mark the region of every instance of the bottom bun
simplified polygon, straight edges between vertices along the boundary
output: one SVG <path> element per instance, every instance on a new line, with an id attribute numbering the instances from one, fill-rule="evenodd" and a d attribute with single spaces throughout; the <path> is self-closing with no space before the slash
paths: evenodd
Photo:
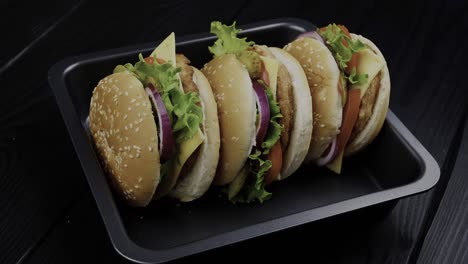
<path id="1" fill-rule="evenodd" d="M 193 81 L 197 85 L 199 92 L 203 110 L 204 117 L 203 124 L 203 131 L 205 135 L 205 141 L 201 144 L 197 159 L 191 171 L 186 174 L 183 179 L 180 179 L 175 188 L 171 191 L 170 196 L 174 197 L 183 202 L 188 202 L 198 198 L 204 194 L 209 188 L 215 175 L 217 166 L 219 159 L 220 137 L 218 115 L 216 102 L 209 83 L 205 76 L 198 70 L 194 68 Z"/>
<path id="2" fill-rule="evenodd" d="M 377 98 L 373 107 L 372 114 L 368 122 L 365 126 L 347 146 L 344 153 L 348 156 L 356 153 L 363 149 L 374 140 L 379 133 L 384 123 L 388 111 L 390 96 L 391 85 L 390 82 L 390 76 L 386 63 L 380 74 L 380 84 Z M 353 39 L 358 39 L 365 44 L 376 54 L 385 60 L 383 55 L 373 42 L 359 35 L 352 34 Z"/>
<path id="3" fill-rule="evenodd" d="M 312 132 L 312 100 L 308 83 L 307 78 L 300 64 L 294 57 L 284 50 L 277 48 L 269 48 L 278 61 L 279 61 L 285 66 L 288 71 L 292 81 L 292 85 L 294 102 L 294 121 L 290 135 L 290 139 L 283 158 L 283 166 L 281 172 L 281 179 L 285 179 L 295 172 L 300 167 L 306 156 L 311 142 Z"/>

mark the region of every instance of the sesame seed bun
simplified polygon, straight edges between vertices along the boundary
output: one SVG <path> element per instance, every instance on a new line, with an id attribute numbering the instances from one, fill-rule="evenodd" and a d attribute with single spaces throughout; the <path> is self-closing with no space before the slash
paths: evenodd
<path id="1" fill-rule="evenodd" d="M 338 90 L 338 86 L 340 75 L 340 71 L 336 62 L 332 54 L 327 47 L 317 40 L 310 38 L 300 38 L 285 46 L 285 50 L 298 60 L 305 72 L 312 97 L 313 113 L 313 126 L 312 141 L 305 161 L 308 162 L 318 159 L 323 153 L 329 145 L 335 136 L 339 134 L 342 120 L 342 101 L 341 96 Z"/>
<path id="2" fill-rule="evenodd" d="M 295 172 L 300 166 L 306 157 L 311 141 L 313 125 L 312 108 L 312 100 L 310 91 L 306 76 L 300 64 L 294 57 L 284 50 L 277 48 L 269 48 L 273 55 L 279 62 L 285 66 L 290 76 L 292 82 L 293 102 L 293 111 L 294 121 L 290 135 L 290 139 L 284 155 L 281 173 L 281 179 L 285 179 Z"/>
<path id="3" fill-rule="evenodd" d="M 180 180 L 170 194 L 170 196 L 177 198 L 181 201 L 186 202 L 191 201 L 198 198 L 208 190 L 214 178 L 219 159 L 220 137 L 218 115 L 217 107 L 215 99 L 209 83 L 205 76 L 198 70 L 192 67 L 194 71 L 193 76 L 193 81 L 197 86 L 201 100 L 204 119 L 202 124 L 205 137 L 205 140 L 200 147 L 200 151 L 197 159 L 191 171 Z"/>
<path id="4" fill-rule="evenodd" d="M 378 93 L 372 108 L 372 113 L 369 119 L 363 128 L 360 128 L 359 131 L 353 131 L 356 135 L 348 144 L 345 149 L 346 155 L 351 155 L 361 150 L 373 141 L 380 131 L 385 120 L 388 109 L 390 97 L 390 91 L 391 89 L 389 72 L 386 63 L 384 67 L 376 77 Z M 363 43 L 367 45 L 371 50 L 385 61 L 384 56 L 374 43 L 360 35 L 350 34 L 354 40 L 358 39 Z M 361 109 L 366 106 L 361 105 Z M 371 89 L 370 87 L 367 92 Z"/>
<path id="5" fill-rule="evenodd" d="M 90 112 L 89 117 L 91 134 L 98 154 L 115 190 L 132 206 L 146 206 L 151 200 L 160 179 L 160 159 L 158 149 L 158 134 L 154 117 L 152 111 L 150 101 L 140 81 L 129 72 L 113 73 L 102 79 L 94 89 L 90 104 Z"/>
<path id="6" fill-rule="evenodd" d="M 218 56 L 205 65 L 202 71 L 210 82 L 217 103 L 220 129 L 221 144 L 220 149 L 220 158 L 215 178 L 213 182 L 216 185 L 225 185 L 233 181 L 245 164 L 255 141 L 255 131 L 256 109 L 255 96 L 252 87 L 252 82 L 248 73 L 244 66 L 237 59 L 233 54 Z"/>

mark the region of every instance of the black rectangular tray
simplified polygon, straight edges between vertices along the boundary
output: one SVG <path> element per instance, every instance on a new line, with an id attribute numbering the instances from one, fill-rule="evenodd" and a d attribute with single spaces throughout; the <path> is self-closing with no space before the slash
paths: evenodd
<path id="1" fill-rule="evenodd" d="M 288 179 L 272 186 L 273 198 L 263 204 L 232 205 L 215 190 L 211 190 L 200 199 L 192 203 L 180 204 L 170 199 L 160 200 L 143 209 L 127 208 L 112 193 L 92 145 L 86 123 L 92 91 L 99 80 L 112 72 L 114 65 L 137 61 L 138 53 L 149 54 L 158 42 L 90 54 L 65 59 L 53 66 L 49 73 L 49 81 L 86 176 L 93 193 L 110 238 L 116 250 L 130 260 L 143 263 L 156 263 L 175 259 L 299 225 L 425 191 L 433 187 L 439 179 L 440 169 L 435 160 L 390 110 L 384 126 L 378 137 L 365 151 L 354 157 L 345 160 L 342 175 L 335 175 L 328 171 L 310 166 L 304 166 Z M 250 39 L 262 44 L 281 47 L 291 41 L 300 33 L 314 29 L 314 25 L 302 20 L 288 18 L 268 21 L 244 26 L 242 34 Z M 195 67 L 202 67 L 211 57 L 206 48 L 215 40 L 209 33 L 177 38 L 177 51 L 186 55 Z"/>

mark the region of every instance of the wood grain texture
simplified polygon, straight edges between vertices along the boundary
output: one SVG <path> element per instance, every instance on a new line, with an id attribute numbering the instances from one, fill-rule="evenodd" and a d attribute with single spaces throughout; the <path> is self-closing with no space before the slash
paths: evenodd
<path id="1" fill-rule="evenodd" d="M 0 51 L 0 74 L 11 65 L 36 43 L 65 18 L 81 3 L 77 0 L 53 1 L 27 1 L 22 0 L 18 1 L 11 1 L 0 3 L 0 10 L 5 10 L 0 17 L 0 24 L 11 30 L 3 30 L 2 38 L 7 41 L 2 41 L 2 48 Z"/>
<path id="2" fill-rule="evenodd" d="M 74 153 L 70 151 L 72 147 L 59 113 L 52 98 L 42 100 L 44 104 L 30 105 L 33 112 L 28 112 L 27 117 L 18 114 L 14 119 L 16 126 L 0 126 L 0 214 L 0 253 L 0 263 L 12 263 L 18 259 L 35 245 L 54 223 L 64 217 L 64 212 L 73 200 L 83 189 L 85 183 L 83 178 L 81 169 Z"/>
<path id="3" fill-rule="evenodd" d="M 78 263 L 129 263 L 114 250 L 105 230 L 105 228 L 101 219 L 93 197 L 89 191 L 85 191 L 83 195 L 80 195 L 80 200 L 66 216 L 58 222 L 54 229 L 50 233 L 44 242 L 39 245 L 33 254 L 24 259 L 21 263 L 32 263 L 37 264 L 41 263 L 48 264 Z"/>
<path id="4" fill-rule="evenodd" d="M 358 4 L 350 1 L 275 1 L 221 2 L 212 0 L 203 2 L 179 1 L 116 2 L 111 5 L 105 3 L 67 0 L 52 8 L 38 4 L 29 5 L 42 15 L 28 22 L 11 15 L 30 3 L 25 1 L 7 2 L 4 6 L 12 13 L 0 18 L 1 22 L 15 21 L 19 27 L 16 32 L 8 32 L 13 38 L 7 49 L 0 51 L 0 65 L 8 65 L 0 71 L 1 94 L 0 99 L 0 217 L 0 263 L 55 263 L 124 262 L 111 247 L 57 108 L 47 85 L 47 71 L 52 64 L 67 56 L 157 40 L 174 30 L 179 35 L 208 31 L 210 21 L 218 19 L 227 22 L 237 19 L 239 24 L 287 16 L 303 18 L 320 25 L 336 22 L 346 24 L 350 29 L 373 40 L 386 56 L 392 79 L 391 108 L 434 156 L 443 169 L 439 186 L 429 192 L 392 203 L 303 226 L 294 229 L 199 255 L 185 261 L 223 259 L 243 261 L 247 253 L 257 260 L 317 258 L 319 263 L 395 263 L 441 261 L 466 261 L 466 233 L 456 230 L 466 230 L 466 214 L 468 206 L 462 188 L 466 182 L 466 170 L 461 167 L 466 147 L 459 147 L 463 135 L 459 130 L 465 123 L 468 106 L 464 77 L 468 69 L 466 63 L 468 56 L 464 50 L 468 43 L 468 35 L 459 33 L 468 31 L 467 3 L 460 1 L 406 1 L 403 6 L 394 2 L 362 1 Z M 448 247 L 441 247 L 445 241 Z"/>
<path id="5" fill-rule="evenodd" d="M 464 128 L 464 133 L 463 140 L 460 147 L 460 151 L 456 161 L 452 177 L 447 187 L 446 192 L 441 202 L 437 213 L 425 239 L 418 262 L 419 263 L 468 263 L 468 191 L 468 151 L 468 121 Z"/>

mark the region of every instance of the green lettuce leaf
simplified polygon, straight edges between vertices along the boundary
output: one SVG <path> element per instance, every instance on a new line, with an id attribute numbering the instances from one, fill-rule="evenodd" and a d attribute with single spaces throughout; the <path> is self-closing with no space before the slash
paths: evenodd
<path id="1" fill-rule="evenodd" d="M 250 173 L 252 174 L 248 179 L 246 183 L 243 187 L 240 193 L 231 200 L 231 202 L 236 203 L 236 202 L 249 203 L 256 200 L 260 201 L 262 203 L 267 200 L 271 198 L 272 194 L 265 190 L 264 176 L 267 171 L 272 167 L 272 162 L 268 160 L 263 160 L 261 157 L 262 153 L 260 150 L 256 150 L 253 154 L 249 155 L 249 159 L 252 164 L 253 171 Z"/>
<path id="2" fill-rule="evenodd" d="M 344 31 L 339 28 L 336 24 L 331 24 L 327 26 L 325 31 L 318 30 L 318 32 L 326 42 L 331 49 L 338 64 L 340 69 L 344 71 L 347 67 L 347 63 L 351 60 L 353 53 L 357 52 L 362 49 L 366 48 L 365 44 L 358 40 L 353 40 L 347 36 Z M 343 43 L 343 39 L 348 43 L 347 48 Z"/>
<path id="3" fill-rule="evenodd" d="M 191 138 L 197 133 L 203 119 L 201 106 L 199 105 L 200 99 L 198 95 L 192 92 L 186 93 L 179 87 L 180 83 L 177 75 L 181 70 L 173 66 L 169 63 L 159 64 L 155 55 L 154 64 L 148 64 L 140 53 L 139 60 L 135 65 L 128 63 L 123 66 L 129 71 L 133 73 L 145 86 L 151 83 L 157 88 L 162 98 L 170 119 L 172 129 L 178 143 L 182 142 Z M 117 72 L 122 70 L 122 66 L 120 65 L 116 67 Z"/>
<path id="4" fill-rule="evenodd" d="M 351 73 L 347 79 L 351 84 L 363 84 L 367 83 L 368 79 L 368 74 L 357 74 L 356 69 L 357 68 L 353 68 L 351 72 Z"/>
<path id="5" fill-rule="evenodd" d="M 280 118 L 282 117 L 278 103 L 276 101 L 270 88 L 260 81 L 260 82 L 265 88 L 270 108 L 270 123 L 264 141 L 261 146 L 261 150 L 257 148 L 249 157 L 252 169 L 248 180 L 238 195 L 231 200 L 233 202 L 244 202 L 248 203 L 257 200 L 263 203 L 263 201 L 270 199 L 273 194 L 265 190 L 264 175 L 272 166 L 272 162 L 264 158 L 270 151 L 273 146 L 280 138 L 282 132 L 283 126 L 278 123 Z"/>
<path id="6" fill-rule="evenodd" d="M 274 98 L 273 94 L 270 88 L 266 87 L 265 91 L 268 99 L 270 111 L 270 123 L 263 143 L 262 144 L 263 154 L 268 154 L 273 146 L 279 139 L 281 135 L 283 127 L 279 122 L 282 117 L 279 105 Z"/>
<path id="7" fill-rule="evenodd" d="M 246 38 L 238 38 L 237 35 L 241 30 L 235 28 L 236 22 L 235 22 L 230 26 L 225 25 L 218 21 L 213 21 L 211 24 L 211 28 L 210 32 L 218 36 L 218 38 L 212 46 L 208 47 L 209 51 L 216 57 L 225 54 L 238 54 L 246 49 L 250 46 L 254 45 L 254 42 L 250 41 L 246 41 Z"/>

